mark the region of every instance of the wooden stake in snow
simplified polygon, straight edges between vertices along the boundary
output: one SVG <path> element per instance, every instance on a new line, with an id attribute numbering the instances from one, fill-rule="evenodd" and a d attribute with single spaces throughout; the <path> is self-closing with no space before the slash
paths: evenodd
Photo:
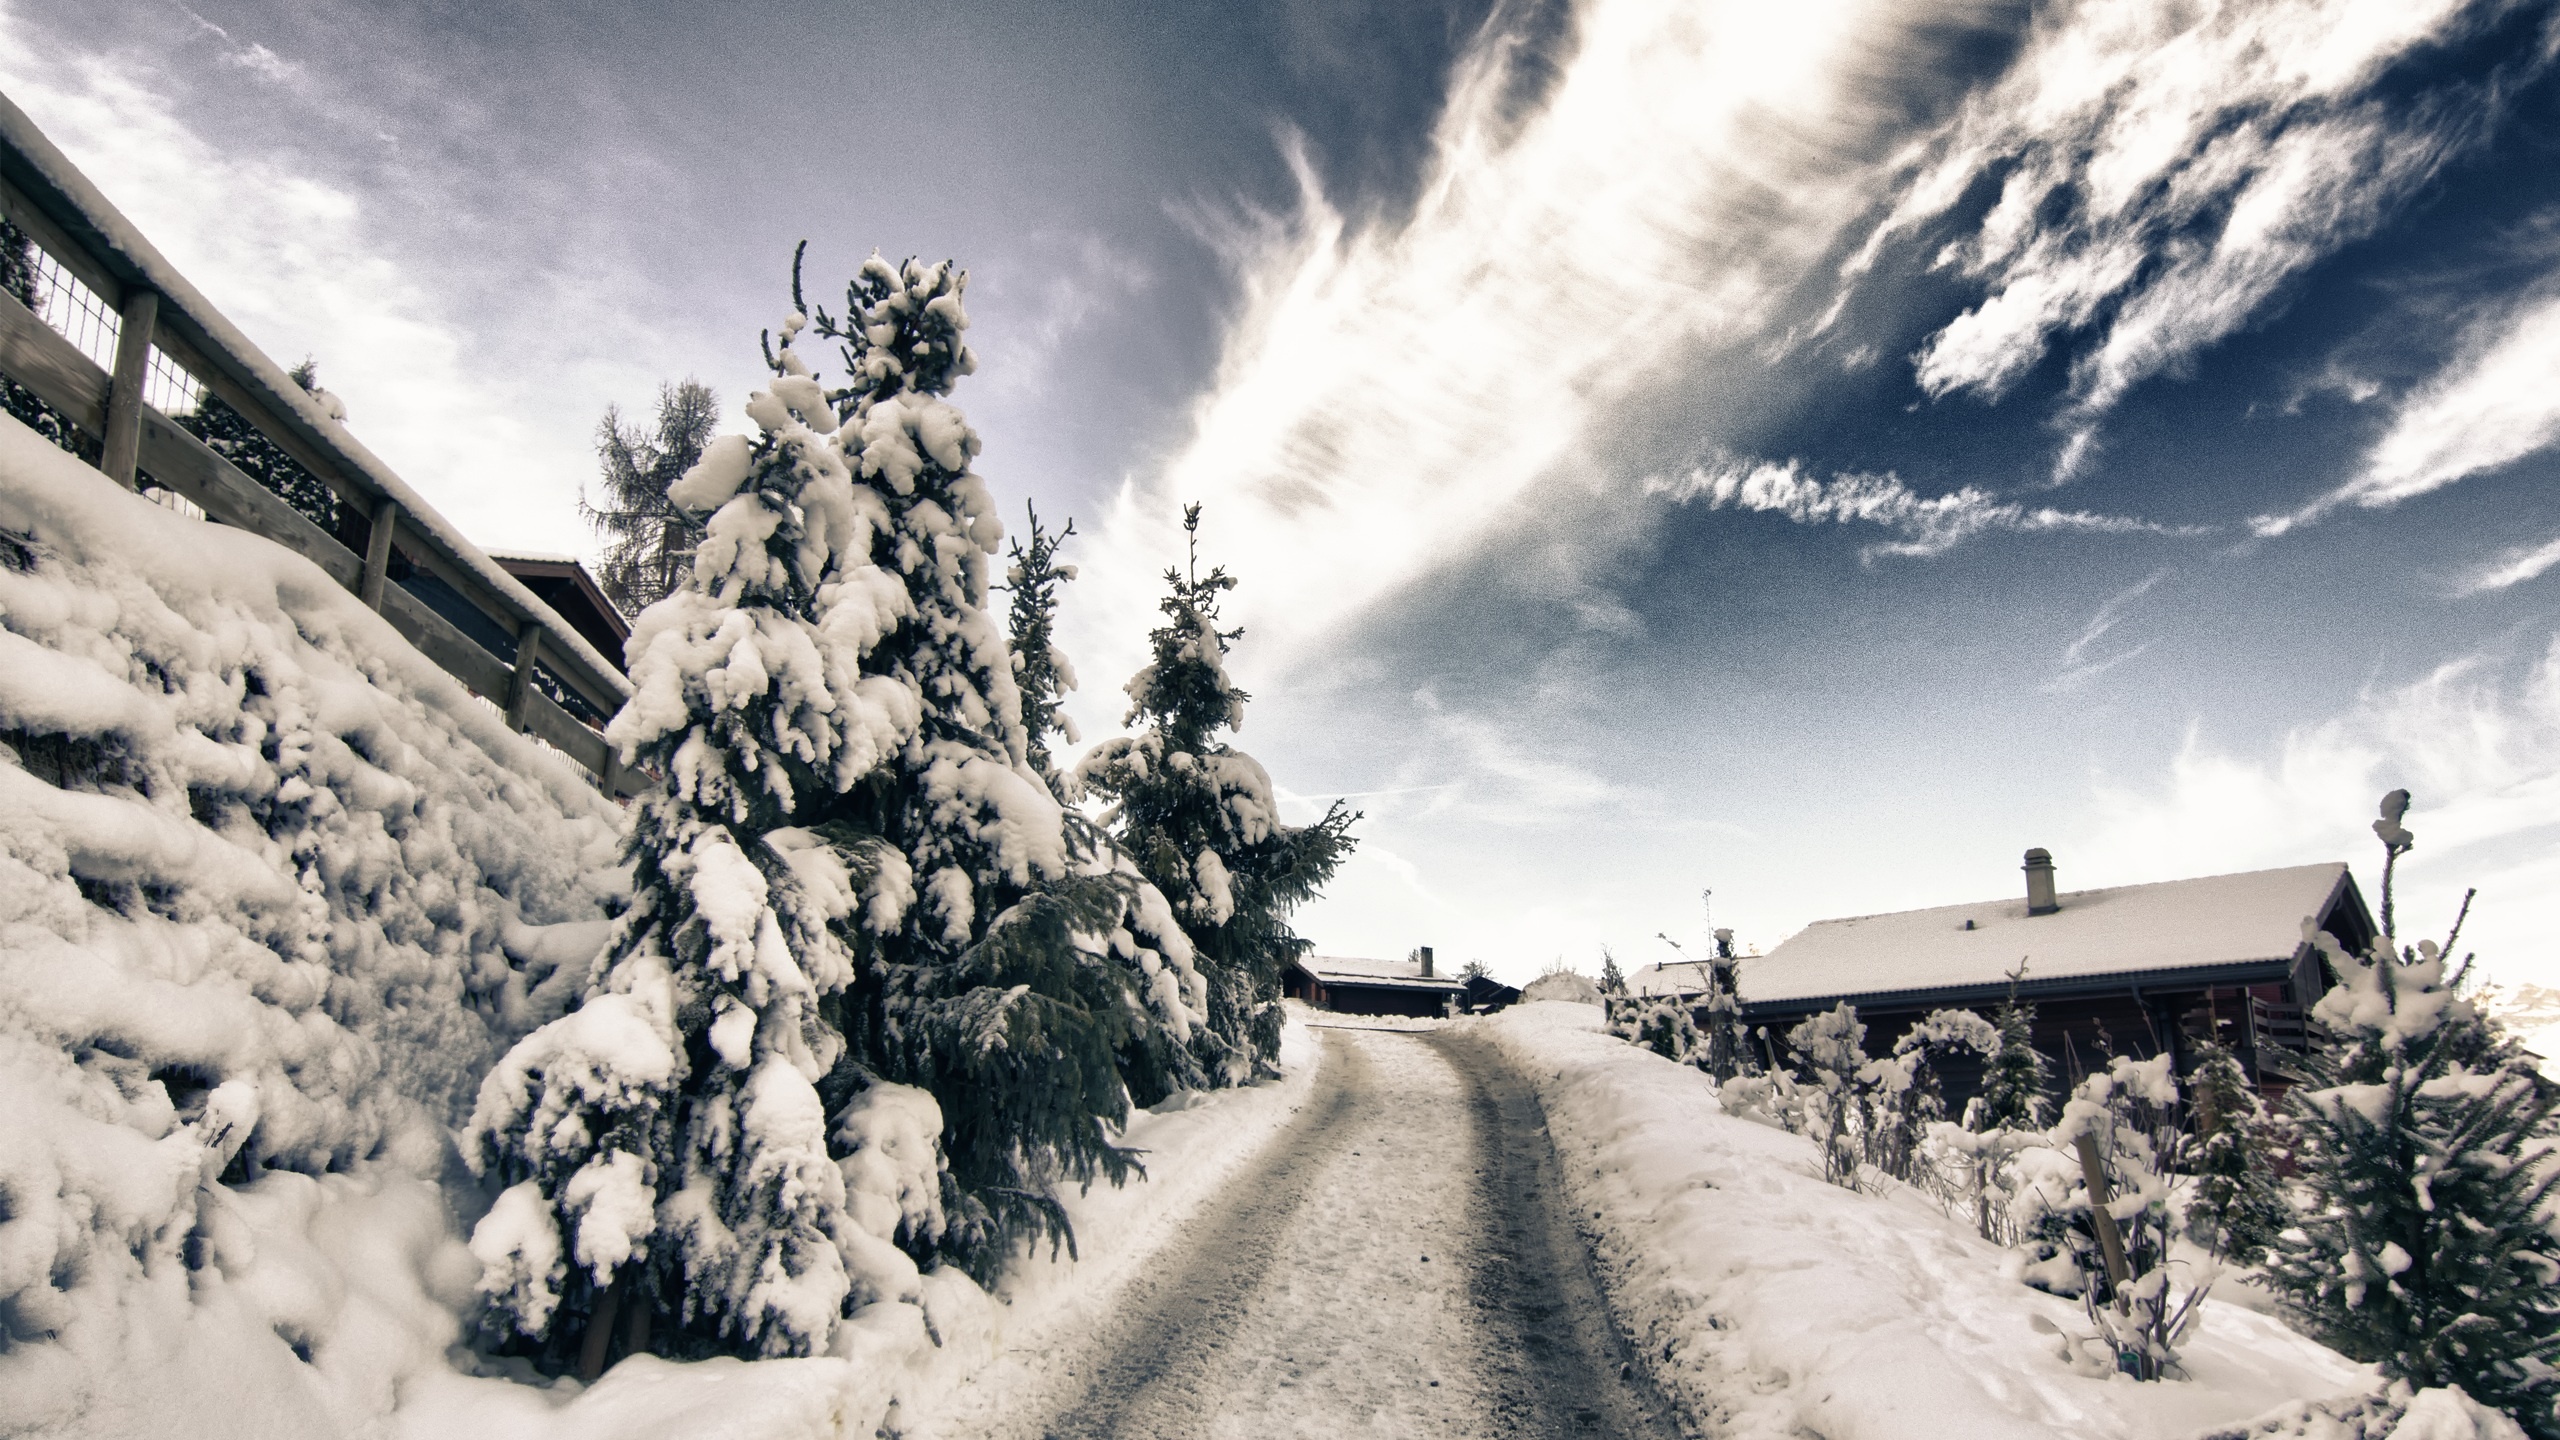
<path id="1" fill-rule="evenodd" d="M 2099 1238 L 2119 1313 L 2128 1313 L 2131 1276 L 2121 1233 L 2109 1208 L 2111 1196 L 2092 1136 L 2085 1131 L 2076 1136 L 2075 1145 L 2091 1201 L 2093 1224 Z"/>

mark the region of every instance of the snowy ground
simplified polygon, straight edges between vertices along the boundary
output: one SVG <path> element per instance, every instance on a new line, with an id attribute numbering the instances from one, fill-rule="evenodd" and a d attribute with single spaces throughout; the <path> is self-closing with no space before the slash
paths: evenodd
<path id="1" fill-rule="evenodd" d="M 934 1433 L 1072 1437 L 1457 1436 L 1604 1434 L 1666 1438 L 1676 1432 L 1652 1415 L 1651 1392 L 1621 1380 L 1625 1365 L 1571 1222 L 1552 1205 L 1556 1179 L 1533 1099 L 1491 1052 L 1430 1026 L 1323 1022 L 1323 1070 L 1297 1121 L 1178 1237 L 1093 1312 L 1096 1327 L 1038 1331 L 1042 1353 L 1009 1357 L 1034 1384 L 1008 1384 Z"/>
<path id="2" fill-rule="evenodd" d="M 2210 1298 L 2184 1357 L 2193 1379 L 2149 1384 L 2076 1375 L 2034 1317 L 2074 1331 L 2088 1328 L 2077 1306 L 2004 1278 L 2005 1253 L 1914 1191 L 1859 1195 L 1824 1183 L 1813 1141 L 1720 1112 L 1709 1077 L 1600 1033 L 1596 1006 L 1533 1003 L 1467 1026 L 1487 1035 L 1538 1088 L 1572 1195 L 1595 1229 L 1595 1256 L 1620 1315 L 1666 1387 L 1717 1436 L 1883 1440 L 1930 1436 L 2167 1440 L 2248 1420 L 2291 1402 L 2373 1389 L 2372 1373 L 2261 1314 Z"/>

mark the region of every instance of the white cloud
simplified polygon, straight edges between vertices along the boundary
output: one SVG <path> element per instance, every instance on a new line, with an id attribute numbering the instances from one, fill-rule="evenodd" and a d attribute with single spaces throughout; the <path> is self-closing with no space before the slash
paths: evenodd
<path id="1" fill-rule="evenodd" d="M 2292 513 L 2254 517 L 2251 528 L 2263 536 L 2280 535 L 2346 504 L 2377 510 L 2501 467 L 2560 442 L 2560 288 L 2548 288 L 2537 297 L 2502 310 L 2496 318 L 2472 328 L 2444 370 L 2401 403 L 2383 437 L 2369 450 L 2356 477 Z M 2541 572 L 2547 561 L 2500 584 L 2511 584 Z"/>
<path id="2" fill-rule="evenodd" d="M 2443 163 L 2456 123 L 2397 120 L 2365 93 L 2391 62 L 2460 28 L 2485 7 L 2471 0 L 2291 0 L 2247 6 L 2086 0 L 2041 11 L 2018 61 L 1930 145 L 1899 200 L 1847 268 L 1852 276 L 1871 264 L 1885 243 L 1944 215 L 1983 180 L 2000 179 L 2000 196 L 1974 233 L 1949 248 L 1940 261 L 1987 283 L 1989 296 L 1928 339 L 1915 357 L 1919 381 L 1933 396 L 1968 390 L 1997 398 L 2067 333 L 2103 323 L 2103 336 L 2073 363 L 2072 392 L 2080 433 L 2143 379 L 2176 368 L 2256 315 L 2290 276 L 2374 226 Z"/>
<path id="3" fill-rule="evenodd" d="M 291 155 L 227 151 L 182 120 L 143 61 L 31 43 L 21 21 L 0 5 L 0 86 L 208 299 L 283 366 L 315 355 L 324 385 L 347 401 L 353 432 L 476 541 L 582 551 L 593 539 L 573 510 L 577 484 L 594 470 L 590 433 L 608 397 L 651 394 L 661 374 L 647 356 L 599 341 L 595 330 L 510 316 L 548 350 L 510 346 L 503 366 L 479 349 L 490 337 L 442 303 L 433 272 L 377 235 L 357 194 L 303 167 Z M 234 47 L 227 58 L 270 79 L 290 79 L 292 67 L 259 46 Z M 556 423 L 564 406 L 576 420 Z"/>
<path id="4" fill-rule="evenodd" d="M 2348 713 L 2292 729 L 2265 754 L 2234 753 L 2191 733 L 2160 787 L 2100 781 L 2086 830 L 2058 853 L 2075 862 L 2088 884 L 2111 884 L 2336 859 L 2354 863 L 2369 901 L 2377 904 L 2379 848 L 2368 827 L 2384 790 L 2408 787 L 2417 799 L 2409 821 L 2421 843 L 2401 867 L 2400 913 L 2407 938 L 2442 933 L 2470 885 L 2481 891 L 2465 933 L 2494 973 L 2513 981 L 2560 981 L 2547 939 L 2560 916 L 2560 759 L 2560 636 L 2537 661 L 2513 677 L 2491 656 L 2475 655 L 2448 662 L 2413 683 L 2365 694 Z"/>
<path id="5" fill-rule="evenodd" d="M 2503 589 L 2535 579 L 2560 563 L 2560 536 L 2537 545 L 2512 547 L 2463 578 L 2456 587 L 2456 595 L 2472 595 Z"/>
<path id="6" fill-rule="evenodd" d="M 1904 538 L 1863 546 L 1862 558 L 1935 556 L 1984 531 L 2181 534 L 2201 533 L 2190 527 L 2172 527 L 2142 519 L 2022 505 L 1970 485 L 1938 496 L 1922 496 L 1893 474 L 1845 473 L 1825 480 L 1806 474 L 1796 460 L 1783 463 L 1731 464 L 1712 470 L 1699 468 L 1676 480 L 1653 478 L 1645 481 L 1644 490 L 1682 504 L 1703 499 L 1710 508 L 1781 514 L 1803 525 L 1868 523 L 1895 531 Z"/>
<path id="7" fill-rule="evenodd" d="M 1210 551 L 1245 577 L 1237 614 L 1256 631 L 1257 665 L 1277 665 L 1397 586 L 1471 548 L 1539 482 L 1581 456 L 1599 421 L 1681 346 L 1755 344 L 1831 241 L 1867 203 L 1886 138 L 1903 113 L 1865 98 L 1897 60 L 1926 52 L 1933 31 L 1971 8 L 1841 0 L 1777 10 L 1746 0 L 1591 0 L 1578 11 L 1572 52 L 1537 110 L 1521 117 L 1507 98 L 1504 44 L 1491 40 L 1461 64 L 1410 219 L 1356 225 L 1328 201 L 1302 156 L 1297 214 L 1231 227 L 1243 295 L 1213 383 L 1195 406 L 1189 435 L 1162 466 L 1130 480 L 1096 534 L 1072 646 L 1112 672 L 1153 603 L 1153 577 L 1179 550 L 1173 523 L 1182 501 L 1206 501 Z"/>
<path id="8" fill-rule="evenodd" d="M 2149 592 L 2170 572 L 2165 567 L 2106 600 L 2060 658 L 2058 674 L 2042 687 L 2047 693 L 2060 693 L 2076 688 L 2093 677 L 2149 651 L 2153 642 L 2146 642 L 2099 658 L 2091 659 L 2091 652 L 2118 625 L 2134 603 Z"/>

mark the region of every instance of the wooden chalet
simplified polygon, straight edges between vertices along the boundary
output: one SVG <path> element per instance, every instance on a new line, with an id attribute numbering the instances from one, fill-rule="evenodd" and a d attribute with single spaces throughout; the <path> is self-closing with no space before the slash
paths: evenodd
<path id="1" fill-rule="evenodd" d="M 2023 966 L 2016 994 L 2036 1007 L 2033 1041 L 2065 1084 L 2101 1065 L 2109 1052 L 2147 1058 L 2165 1052 L 2184 1060 L 2193 1036 L 2215 1025 L 2263 1090 L 2278 1091 L 2295 1080 L 2305 1039 L 2304 1010 L 2334 979 L 2302 931 L 2307 918 L 2352 952 L 2367 947 L 2377 929 L 2346 865 L 2338 862 L 2075 892 L 2056 892 L 2051 856 L 2040 849 L 2027 851 L 2025 892 L 2005 899 L 1815 922 L 1764 956 L 1745 957 L 1739 978 L 1744 1017 L 1764 1046 L 1782 1046 L 1784 1032 L 1806 1017 L 1847 1001 L 1867 1024 L 1867 1051 L 1882 1055 L 1928 1011 L 1958 1007 L 1992 1015 Z M 1950 1100 L 1959 1104 L 1979 1087 L 1979 1065 L 1956 1056 L 1940 1070 Z"/>
<path id="2" fill-rule="evenodd" d="M 1471 1014 L 1494 1013 L 1520 1001 L 1520 988 L 1501 982 L 1486 974 L 1476 974 L 1464 977 L 1461 1010 Z"/>
<path id="3" fill-rule="evenodd" d="M 1467 1001 L 1468 985 L 1462 978 L 1437 975 L 1430 947 L 1423 947 L 1408 959 L 1394 960 L 1308 955 L 1293 962 L 1282 978 L 1283 994 L 1321 1009 L 1352 1014 L 1429 1017 L 1446 1015 Z"/>
<path id="4" fill-rule="evenodd" d="M 627 673 L 628 661 L 624 648 L 630 636 L 630 624 L 602 590 L 599 583 L 580 561 L 571 556 L 529 552 L 491 551 L 491 558 L 551 607 L 605 657 Z"/>

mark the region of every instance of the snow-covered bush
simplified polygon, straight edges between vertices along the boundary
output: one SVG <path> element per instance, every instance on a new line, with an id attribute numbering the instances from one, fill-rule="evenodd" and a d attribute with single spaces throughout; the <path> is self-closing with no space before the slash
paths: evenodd
<path id="1" fill-rule="evenodd" d="M 1619 996 L 1610 996 L 1605 1002 L 1608 1032 L 1678 1063 L 1694 1063 L 1699 1051 L 1700 1037 L 1686 999 L 1674 996 Z"/>
<path id="2" fill-rule="evenodd" d="M 2535 1436 L 2560 1435 L 2560 1237 L 2554 1234 L 2553 1116 L 2560 1099 L 2507 1037 L 2460 992 L 2461 971 L 2433 939 L 2403 948 L 2387 921 L 2368 954 L 2355 956 L 2306 921 L 2305 936 L 2338 980 L 2311 1012 L 2325 1040 L 2309 1058 L 2316 1080 L 2291 1094 L 2307 1210 L 2279 1242 L 2267 1275 L 2308 1329 L 2333 1346 L 2417 1387 L 2453 1385 L 2510 1413 Z M 2383 914 L 2391 917 L 2391 863 L 2413 843 L 2402 825 L 2408 792 L 2394 791 L 2376 827 L 2386 847 Z"/>
<path id="3" fill-rule="evenodd" d="M 1254 758 L 1219 738 L 1221 731 L 1241 729 L 1247 696 L 1225 673 L 1227 648 L 1243 631 L 1219 628 L 1219 597 L 1238 583 L 1221 566 L 1201 575 L 1196 566 L 1200 506 L 1191 505 L 1183 516 L 1191 556 L 1186 570 L 1166 569 L 1165 623 L 1151 632 L 1152 658 L 1126 685 L 1134 736 L 1103 741 L 1074 769 L 1077 788 L 1111 802 L 1103 820 L 1141 873 L 1168 897 L 1208 981 L 1208 1024 L 1195 1038 L 1201 1068 L 1220 1083 L 1239 1084 L 1273 1070 L 1280 1023 L 1279 980 L 1285 966 L 1308 947 L 1287 925 L 1290 911 L 1315 896 L 1354 846 L 1349 827 L 1360 817 L 1337 801 L 1310 826 L 1283 824 L 1269 776 Z"/>
<path id="4" fill-rule="evenodd" d="M 1809 1128 L 1821 1147 L 1826 1181 L 1857 1190 L 1867 1136 L 1873 1132 L 1875 1119 L 1872 1089 L 1860 1082 L 1860 1073 L 1869 1063 L 1863 1048 L 1865 1026 L 1845 1000 L 1832 1010 L 1808 1017 L 1788 1032 L 1787 1043 L 1810 1074 L 1806 1094 Z"/>
<path id="5" fill-rule="evenodd" d="M 2037 1278 L 2080 1297 L 2097 1332 L 2090 1347 L 2065 1344 L 2076 1361 L 2150 1380 L 2175 1369 L 2178 1345 L 2213 1279 L 2213 1270 L 2177 1277 L 2169 1246 L 2175 1223 L 2173 1157 L 2178 1149 L 2179 1092 L 2170 1056 L 2144 1061 L 2112 1056 L 2107 1070 L 2086 1077 L 2044 1139 L 2049 1149 L 2022 1155 L 2019 1222 L 2028 1239 L 2053 1260 L 2067 1260 L 2075 1275 L 2067 1286 L 2055 1285 L 2050 1262 Z"/>
<path id="6" fill-rule="evenodd" d="M 373 1207 L 431 1245 L 440 1225 L 431 1185 L 481 1072 L 522 1032 L 559 1011 L 603 935 L 621 816 L 568 763 L 519 736 L 317 567 L 253 535 L 187 518 L 128 493 L 12 420 L 0 420 L 0 878 L 0 1397 L 0 1430 L 110 1402 L 136 1385 L 134 1347 L 180 1346 L 212 1367 L 303 1367 L 322 1386 L 387 1386 L 387 1372 L 344 1369 L 384 1332 L 332 1326 L 360 1292 L 394 1279 L 337 1272 L 307 1236 L 350 1208 Z M 205 1312 L 247 1318 L 247 1325 L 195 1324 Z"/>
<path id="7" fill-rule="evenodd" d="M 1946 1105 L 1936 1065 L 1948 1055 L 1963 1051 L 1987 1058 L 1997 1052 L 1999 1036 L 1990 1024 L 1969 1010 L 1941 1009 L 1928 1014 L 1896 1041 L 1892 1055 L 1865 1062 L 1857 1072 L 1857 1083 L 1870 1094 L 1873 1124 L 1865 1145 L 1866 1161 L 1896 1179 L 1939 1186 L 1923 1152 L 1932 1127 L 1946 1120 Z"/>

